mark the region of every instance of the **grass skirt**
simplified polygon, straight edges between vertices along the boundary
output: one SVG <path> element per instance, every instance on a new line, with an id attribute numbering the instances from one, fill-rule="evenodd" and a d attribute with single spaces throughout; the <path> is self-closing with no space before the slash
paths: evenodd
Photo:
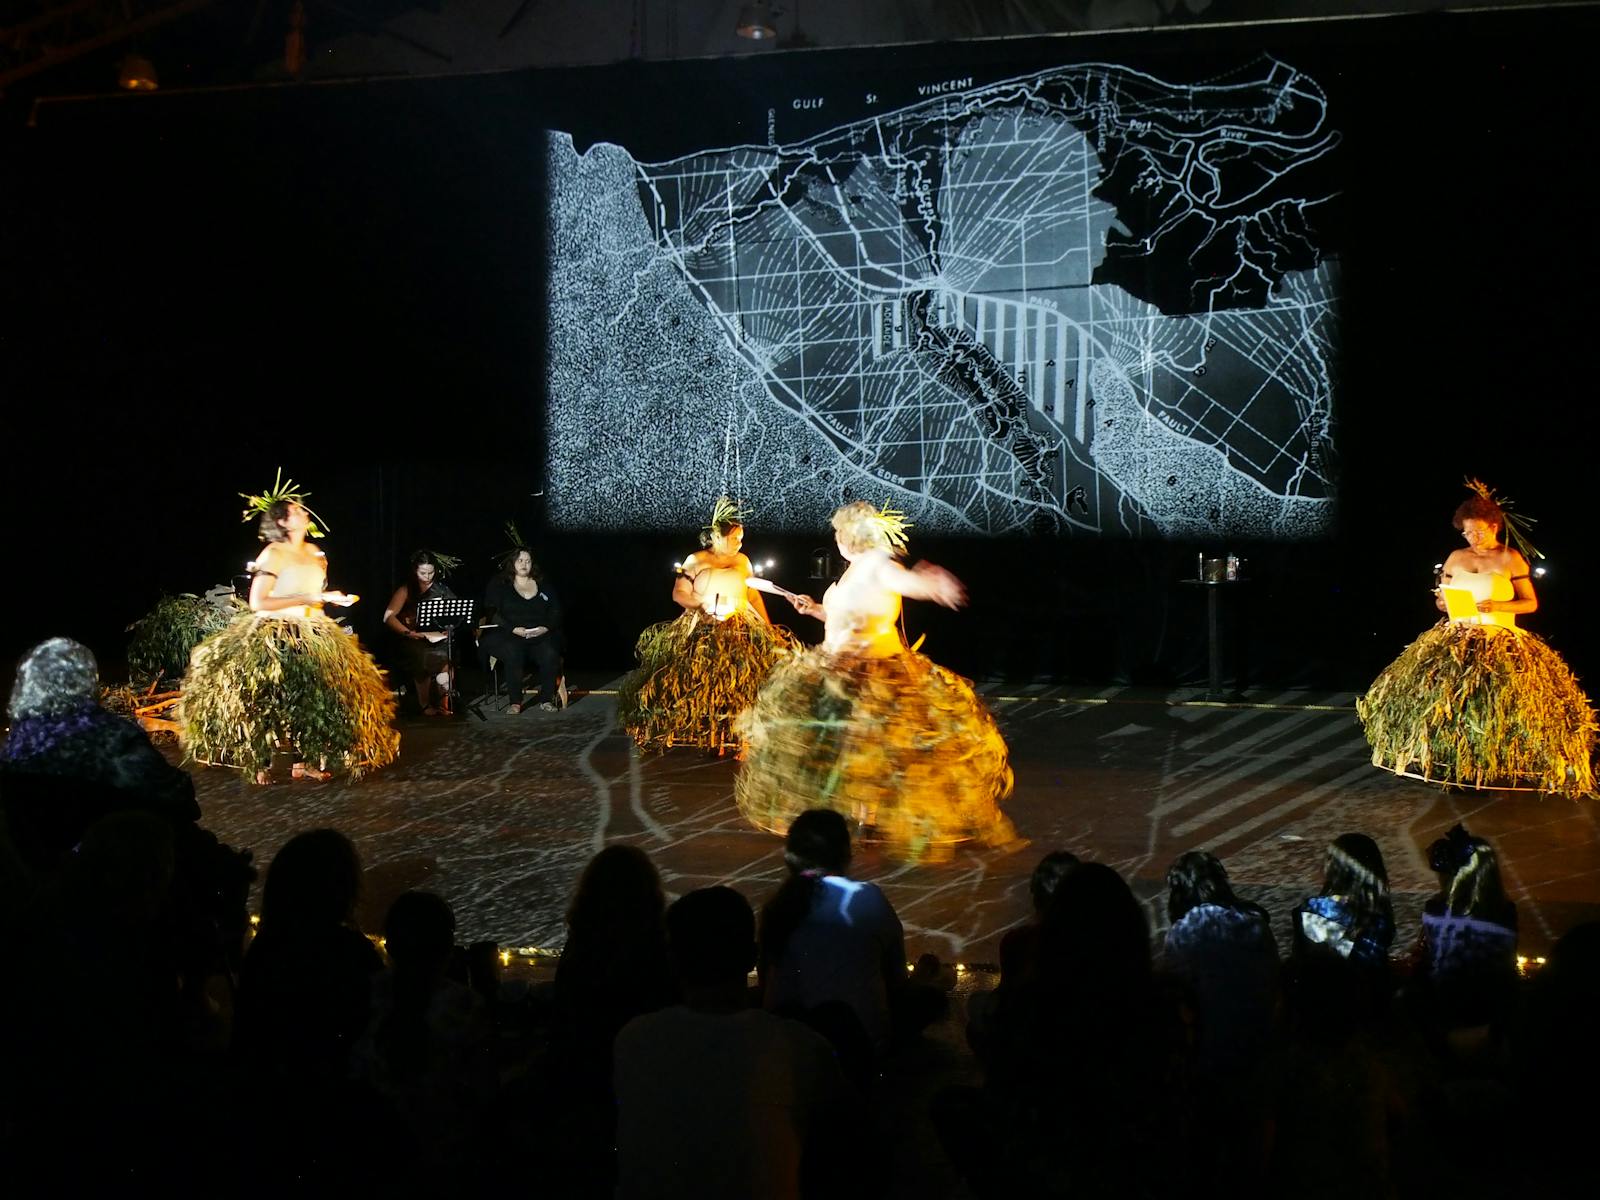
<path id="1" fill-rule="evenodd" d="M 399 735 L 392 727 L 396 704 L 388 684 L 360 643 L 325 615 L 276 617 L 245 613 L 195 647 L 178 708 L 179 734 L 190 757 L 200 762 L 236 767 L 252 773 L 268 769 L 278 743 L 291 743 L 297 761 L 347 768 L 353 778 L 391 762 L 398 755 Z"/>
<path id="2" fill-rule="evenodd" d="M 618 718 L 641 749 L 662 750 L 675 746 L 692 746 L 719 751 L 737 748 L 741 742 L 734 725 L 742 711 L 754 703 L 759 689 L 776 664 L 798 648 L 794 637 L 786 629 L 736 614 L 723 622 L 687 609 L 675 620 L 651 626 L 641 633 L 635 650 L 640 666 L 623 680 L 618 691 Z"/>
<path id="3" fill-rule="evenodd" d="M 1571 670 L 1548 645 L 1532 633 L 1442 621 L 1414 641 L 1377 678 L 1356 705 L 1377 767 L 1470 788 L 1518 787 L 1575 797 L 1594 793 L 1592 758 L 1596 728 L 1594 712 Z"/>
<path id="4" fill-rule="evenodd" d="M 1014 785 L 1006 747 L 993 718 L 965 679 L 910 651 L 890 657 L 870 658 L 810 649 L 776 667 L 743 725 L 749 749 L 734 790 L 740 812 L 757 827 L 782 835 L 800 811 L 829 808 L 872 830 L 867 837 L 885 842 L 891 856 L 905 860 L 946 856 L 950 844 L 970 840 L 1003 845 L 1015 840 L 1014 829 L 998 807 Z"/>

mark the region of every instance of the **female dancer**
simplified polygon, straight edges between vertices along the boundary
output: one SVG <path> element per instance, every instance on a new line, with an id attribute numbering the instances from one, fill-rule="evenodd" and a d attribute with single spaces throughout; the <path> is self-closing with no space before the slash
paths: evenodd
<path id="1" fill-rule="evenodd" d="M 1356 705 L 1377 766 L 1398 774 L 1471 788 L 1524 788 L 1573 796 L 1593 794 L 1592 761 L 1596 725 L 1593 710 L 1569 668 L 1545 642 L 1515 625 L 1516 615 L 1538 608 L 1525 553 L 1500 542 L 1507 530 L 1529 555 L 1539 557 L 1493 491 L 1476 480 L 1468 482 L 1473 495 L 1457 508 L 1452 521 L 1468 544 L 1446 558 L 1435 602 L 1441 611 L 1448 611 L 1445 589 L 1454 588 L 1471 595 L 1463 610 L 1428 629 L 1380 674 Z"/>
<path id="2" fill-rule="evenodd" d="M 291 752 L 294 778 L 327 779 L 329 763 L 345 765 L 353 779 L 396 758 L 400 736 L 393 730 L 394 696 L 374 662 L 354 638 L 321 612 L 324 604 L 349 606 L 357 597 L 326 589 L 326 556 L 306 539 L 322 535 L 300 492 L 280 476 L 271 492 L 251 497 L 244 518 L 259 514 L 259 534 L 265 545 L 254 563 L 249 609 L 195 648 L 182 690 L 178 719 L 187 754 L 199 762 L 243 768 L 260 783 L 270 783 L 274 751 Z"/>
<path id="3" fill-rule="evenodd" d="M 734 725 L 740 713 L 754 702 L 758 688 L 777 662 L 797 646 L 789 632 L 769 622 L 760 592 L 789 595 L 755 574 L 748 558 L 741 552 L 744 530 L 738 507 L 726 495 L 718 500 L 709 526 L 701 532 L 704 548 L 679 565 L 672 596 L 684 611 L 676 620 L 652 626 L 641 633 L 635 650 L 640 666 L 622 681 L 618 695 L 619 720 L 642 749 L 662 750 L 674 746 L 696 746 L 721 753 L 740 744 Z"/>
<path id="4" fill-rule="evenodd" d="M 991 716 L 965 680 L 906 647 L 896 624 L 903 597 L 929 600 L 953 609 L 965 603 L 964 589 L 952 574 L 927 562 L 908 569 L 896 561 L 904 551 L 906 524 L 900 514 L 858 501 L 838 509 L 832 519 L 839 551 L 850 565 L 820 603 L 802 596 L 795 607 L 825 621 L 824 643 L 778 665 L 743 723 L 749 754 L 736 783 L 736 801 L 747 819 L 760 828 L 782 833 L 802 810 L 829 807 L 875 832 L 896 858 L 947 856 L 951 844 L 973 839 L 990 844 L 1013 844 L 1016 834 L 998 806 L 1013 787 L 1006 746 Z"/>

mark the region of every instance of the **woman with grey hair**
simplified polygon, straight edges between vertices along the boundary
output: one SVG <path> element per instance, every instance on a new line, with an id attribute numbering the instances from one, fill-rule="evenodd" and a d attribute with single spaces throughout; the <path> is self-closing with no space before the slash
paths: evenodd
<path id="1" fill-rule="evenodd" d="M 103 708 L 99 702 L 98 666 L 90 649 L 71 639 L 57 636 L 35 646 L 20 663 L 7 707 L 11 725 L 0 759 L 12 832 L 27 858 L 29 849 L 48 858 L 76 844 L 89 823 L 104 812 L 124 808 L 142 808 L 175 821 L 192 822 L 200 817 L 190 776 L 166 760 L 136 723 Z"/>

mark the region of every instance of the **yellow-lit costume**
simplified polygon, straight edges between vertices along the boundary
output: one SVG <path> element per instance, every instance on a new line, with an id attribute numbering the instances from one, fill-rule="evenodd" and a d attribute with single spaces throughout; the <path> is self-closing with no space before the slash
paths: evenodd
<path id="1" fill-rule="evenodd" d="M 355 638 L 322 612 L 320 600 L 264 611 L 246 611 L 193 648 L 176 713 L 180 738 L 189 757 L 199 762 L 239 768 L 260 778 L 272 765 L 275 753 L 291 752 L 296 762 L 347 770 L 353 779 L 395 760 L 401 739 L 392 724 L 396 709 L 394 694 L 377 666 Z M 259 557 L 258 581 L 272 579 L 266 595 L 285 599 L 321 597 L 326 587 L 326 559 L 309 543 L 286 554 L 269 545 Z M 273 488 L 261 496 L 243 496 L 250 504 L 244 515 L 271 513 L 273 505 L 288 502 L 303 510 L 303 495 L 280 475 Z M 314 521 L 308 523 L 308 536 L 322 536 Z"/>
<path id="2" fill-rule="evenodd" d="M 618 719 L 642 749 L 657 750 L 687 746 L 722 752 L 741 747 L 736 722 L 741 712 L 754 703 L 758 689 L 777 663 L 793 652 L 798 643 L 787 630 L 769 623 L 750 603 L 747 589 L 748 571 L 735 568 L 712 568 L 694 572 L 696 590 L 704 597 L 700 608 L 686 609 L 677 619 L 645 628 L 635 645 L 639 667 L 622 680 L 618 694 Z M 685 571 L 693 571 L 694 557 L 685 564 Z"/>
<path id="3" fill-rule="evenodd" d="M 741 813 L 758 828 L 783 835 L 797 814 L 812 808 L 830 808 L 870 829 L 869 838 L 883 841 L 892 857 L 908 860 L 944 856 L 950 845 L 972 839 L 989 844 L 1009 844 L 1016 834 L 998 806 L 1013 788 L 1006 746 L 994 721 L 967 681 L 910 649 L 888 658 L 833 653 L 815 647 L 776 667 L 743 724 L 749 751 L 736 782 L 735 797 Z"/>
<path id="4" fill-rule="evenodd" d="M 889 524 L 889 537 L 876 537 L 823 599 L 826 627 L 824 643 L 778 665 L 743 722 L 748 754 L 736 782 L 735 801 L 745 817 L 759 828 L 782 835 L 799 812 L 814 808 L 831 808 L 863 827 L 869 839 L 882 841 L 889 855 L 904 860 L 947 857 L 952 844 L 972 840 L 996 845 L 1013 843 L 1017 835 L 999 807 L 1014 785 L 1006 747 L 994 720 L 968 681 L 906 647 L 898 629 L 901 595 L 873 581 L 874 561 L 886 564 L 903 543 L 893 522 L 898 516 L 857 504 L 835 514 L 835 526 Z"/>
<path id="5" fill-rule="evenodd" d="M 1596 730 L 1594 711 L 1574 675 L 1557 653 L 1536 635 L 1516 627 L 1514 614 L 1495 611 L 1474 618 L 1444 619 L 1417 638 L 1380 674 L 1356 705 L 1377 766 L 1395 773 L 1469 788 L 1521 788 L 1576 797 L 1594 793 L 1592 760 Z M 1510 600 L 1515 592 L 1509 576 L 1457 571 L 1450 585 L 1471 591 L 1475 600 Z"/>
<path id="6" fill-rule="evenodd" d="M 276 747 L 293 746 L 296 759 L 346 769 L 354 779 L 396 759 L 400 738 L 392 725 L 396 706 L 390 687 L 357 639 L 315 608 L 304 614 L 245 613 L 195 647 L 179 705 L 180 736 L 190 757 L 204 763 L 241 768 L 249 774 L 270 769 Z"/>

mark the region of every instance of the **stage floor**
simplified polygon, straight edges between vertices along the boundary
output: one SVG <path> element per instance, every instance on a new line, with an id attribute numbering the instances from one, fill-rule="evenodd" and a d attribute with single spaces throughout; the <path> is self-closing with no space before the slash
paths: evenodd
<path id="1" fill-rule="evenodd" d="M 1435 888 L 1424 848 L 1457 820 L 1496 844 L 1520 915 L 1523 954 L 1539 955 L 1571 925 L 1600 916 L 1600 839 L 1595 804 L 1519 793 L 1449 791 L 1373 769 L 1348 693 L 1261 692 L 1228 707 L 1197 703 L 1198 693 L 993 686 L 984 688 L 1010 746 L 1018 784 L 1007 809 L 1029 845 L 1006 853 L 962 847 L 947 864 L 902 866 L 859 847 L 854 873 L 883 885 L 905 923 L 910 954 L 933 951 L 948 961 L 994 963 L 1001 934 L 1028 917 L 1027 876 L 1043 854 L 1059 847 L 1118 868 L 1148 905 L 1153 931 L 1165 929 L 1164 872 L 1178 853 L 1200 846 L 1221 856 L 1240 894 L 1266 905 L 1286 949 L 1289 910 L 1316 886 L 1327 841 L 1346 831 L 1367 832 L 1379 842 L 1387 861 L 1400 929 L 1397 949 L 1415 936 L 1421 903 Z M 262 867 L 295 832 L 331 825 L 353 838 L 368 870 L 362 924 L 375 932 L 392 897 L 409 887 L 437 891 L 455 907 L 459 941 L 491 939 L 510 947 L 556 948 L 562 943 L 564 911 L 583 865 L 611 841 L 637 844 L 658 864 L 669 896 L 720 882 L 738 888 L 759 906 L 782 877 L 780 841 L 744 825 L 731 802 L 736 763 L 685 750 L 641 758 L 617 724 L 611 683 L 577 696 L 568 710 L 508 715 L 491 703 L 478 718 L 405 722 L 399 763 L 364 781 L 255 786 L 226 770 L 195 768 L 205 824 L 235 846 L 251 847 Z"/>

